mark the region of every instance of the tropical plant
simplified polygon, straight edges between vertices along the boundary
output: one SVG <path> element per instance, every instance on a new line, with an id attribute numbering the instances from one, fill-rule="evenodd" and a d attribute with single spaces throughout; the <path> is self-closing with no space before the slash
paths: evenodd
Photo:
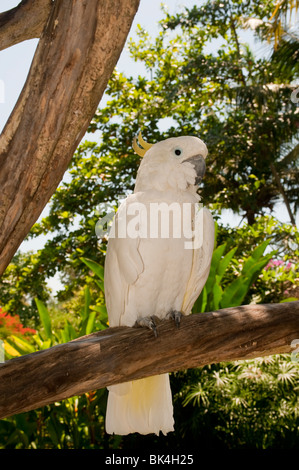
<path id="1" fill-rule="evenodd" d="M 20 355 L 31 353 L 36 350 L 46 349 L 56 344 L 64 343 L 85 335 L 89 334 L 94 331 L 98 331 L 107 327 L 108 318 L 103 295 L 104 288 L 103 283 L 103 267 L 91 260 L 84 258 L 80 260 L 89 267 L 95 275 L 95 282 L 98 287 L 99 293 L 97 296 L 97 301 L 95 305 L 91 305 L 91 294 L 90 289 L 87 284 L 84 289 L 84 303 L 79 311 L 80 319 L 74 327 L 67 318 L 62 327 L 56 330 L 53 328 L 50 313 L 44 302 L 39 299 L 35 299 L 40 320 L 41 327 L 38 331 L 27 329 L 24 331 L 32 333 L 30 339 L 16 337 L 15 334 L 5 338 L 4 343 L 7 359 Z"/>
<path id="2" fill-rule="evenodd" d="M 273 258 L 265 267 L 250 288 L 245 302 L 253 301 L 257 303 L 264 302 L 262 303 L 279 302 L 292 298 L 299 299 L 299 280 L 298 276 L 299 266 L 299 233 L 298 229 L 290 224 L 281 223 L 276 219 L 270 216 L 258 217 L 254 225 L 243 224 L 236 228 L 218 226 L 218 244 L 226 243 L 228 251 L 234 248 L 238 248 L 235 254 L 236 261 L 232 262 L 237 265 L 238 259 L 242 259 L 264 241 L 268 242 L 267 252 L 273 252 Z"/>
<path id="3" fill-rule="evenodd" d="M 14 416 L 0 421 L 0 448 L 56 448 L 60 449 L 67 448 L 103 448 L 119 442 L 120 438 L 107 436 L 104 432 L 104 420 L 107 396 L 106 389 L 87 392 L 79 397 L 73 397 L 36 410 Z M 84 290 L 84 304 L 80 311 L 80 319 L 74 327 L 67 319 L 62 329 L 54 330 L 48 308 L 41 300 L 35 298 L 42 328 L 33 334 L 30 339 L 11 335 L 4 340 L 4 348 L 7 359 L 34 352 L 38 350 L 46 349 L 56 344 L 60 344 L 90 333 L 107 327 L 107 314 L 105 306 L 100 299 L 99 304 L 91 305 L 91 295 L 88 285 Z M 95 273 L 97 286 L 103 289 L 103 270 L 101 266 L 88 259 L 81 259 Z"/>
<path id="4" fill-rule="evenodd" d="M 299 369 L 288 354 L 230 363 L 213 364 L 199 369 L 194 369 L 187 372 L 181 372 L 172 375 L 172 388 L 177 390 L 175 397 L 178 425 L 176 433 L 192 446 L 199 442 L 203 447 L 244 448 L 279 448 L 284 449 L 297 447 L 299 440 L 298 418 L 299 408 L 298 394 L 299 386 Z"/>
<path id="5" fill-rule="evenodd" d="M 193 308 L 194 312 L 202 312 L 242 305 L 248 293 L 250 288 L 272 257 L 273 253 L 262 255 L 270 242 L 265 241 L 255 248 L 250 256 L 245 259 L 232 260 L 238 248 L 236 246 L 227 252 L 227 243 L 220 245 L 214 250 L 211 265 L 209 276 L 203 289 Z M 227 269 L 230 265 L 234 267 L 233 276 L 227 276 Z M 238 270 L 236 264 L 236 263 L 238 263 Z"/>

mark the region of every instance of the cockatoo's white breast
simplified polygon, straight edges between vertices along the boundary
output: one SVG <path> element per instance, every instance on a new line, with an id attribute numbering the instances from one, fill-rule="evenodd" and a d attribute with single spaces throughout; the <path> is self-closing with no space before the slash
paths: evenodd
<path id="1" fill-rule="evenodd" d="M 120 320 L 123 325 L 133 325 L 138 317 L 150 316 L 154 315 L 162 319 L 172 310 L 181 311 L 185 292 L 192 268 L 193 251 L 184 247 L 187 240 L 183 232 L 183 203 L 194 205 L 197 201 L 192 195 L 182 192 L 174 198 L 173 191 L 165 191 L 161 199 L 161 192 L 152 190 L 135 194 L 133 200 L 146 208 L 147 218 L 147 231 L 146 236 L 138 240 L 138 253 L 143 264 L 143 268 L 135 282 L 129 286 L 123 314 Z"/>

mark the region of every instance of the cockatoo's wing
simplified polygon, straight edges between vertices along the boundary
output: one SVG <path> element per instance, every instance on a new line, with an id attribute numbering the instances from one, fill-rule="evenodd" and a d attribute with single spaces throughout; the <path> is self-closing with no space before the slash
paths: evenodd
<path id="1" fill-rule="evenodd" d="M 182 308 L 182 312 L 186 315 L 190 314 L 192 308 L 194 303 L 200 294 L 208 278 L 214 246 L 214 230 L 215 230 L 213 217 L 208 209 L 203 208 L 196 214 L 195 221 L 195 229 L 200 230 L 201 232 L 199 238 L 200 244 L 199 248 L 195 248 L 193 252 L 193 258 L 191 274 L 189 280 L 185 294 Z"/>
<path id="2" fill-rule="evenodd" d="M 126 221 L 128 205 L 135 200 L 135 196 L 131 195 L 122 203 L 117 212 L 111 229 L 108 244 L 107 254 L 105 262 L 105 271 L 104 276 L 106 304 L 109 315 L 109 326 L 113 327 L 121 325 L 121 317 L 125 309 L 125 304 L 128 294 L 129 286 L 133 284 L 144 269 L 143 261 L 138 250 L 140 239 L 139 237 L 132 238 L 126 237 L 124 232 L 127 227 Z"/>

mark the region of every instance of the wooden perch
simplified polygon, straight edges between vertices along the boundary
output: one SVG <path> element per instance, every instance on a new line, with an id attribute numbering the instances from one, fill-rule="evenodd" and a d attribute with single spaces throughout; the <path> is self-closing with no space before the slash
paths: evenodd
<path id="1" fill-rule="evenodd" d="M 20 245 L 39 216 L 60 182 L 76 149 L 85 133 L 94 114 L 122 50 L 139 4 L 139 0 L 120 0 L 110 1 L 88 0 L 57 0 L 52 3 L 49 17 L 38 44 L 26 82 L 18 101 L 0 137 L 0 275 L 2 274 Z"/>
<path id="2" fill-rule="evenodd" d="M 183 318 L 179 330 L 170 319 L 158 323 L 158 338 L 154 336 L 153 332 L 147 329 L 126 327 L 112 328 L 86 336 L 64 344 L 8 361 L 0 366 L 0 418 L 31 410 L 74 395 L 78 395 L 113 384 L 162 373 L 201 366 L 212 363 L 253 358 L 294 351 L 291 345 L 292 341 L 299 338 L 299 301 L 286 303 L 235 307 L 207 313 L 196 314 Z"/>

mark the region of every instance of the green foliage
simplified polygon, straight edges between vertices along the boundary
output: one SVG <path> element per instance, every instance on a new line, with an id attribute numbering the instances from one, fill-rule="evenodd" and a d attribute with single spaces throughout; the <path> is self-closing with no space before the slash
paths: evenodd
<path id="1" fill-rule="evenodd" d="M 242 260 L 242 267 L 238 276 L 235 275 L 229 283 L 223 281 L 227 269 L 237 250 L 237 247 L 233 248 L 227 252 L 227 243 L 220 245 L 215 249 L 213 254 L 209 276 L 200 296 L 193 307 L 193 312 L 202 312 L 242 305 L 250 288 L 257 278 L 263 269 L 268 263 L 274 254 L 272 253 L 262 256 L 269 242 L 267 240 L 254 249 L 252 253 L 246 260 Z"/>
<path id="2" fill-rule="evenodd" d="M 32 327 L 36 326 L 37 312 L 34 300 L 34 297 L 38 297 L 44 301 L 49 299 L 50 290 L 47 286 L 46 281 L 46 277 L 49 272 L 46 273 L 44 267 L 40 262 L 42 255 L 40 251 L 36 253 L 29 252 L 25 254 L 19 252 L 14 257 L 1 278 L 0 285 L 0 303 L 6 311 L 19 316 L 23 324 Z"/>
<path id="3" fill-rule="evenodd" d="M 243 259 L 259 245 L 267 241 L 268 245 L 267 251 L 274 252 L 273 257 L 255 280 L 254 284 L 250 288 L 245 303 L 253 302 L 260 303 L 278 302 L 291 297 L 299 299 L 299 281 L 298 277 L 299 265 L 299 232 L 297 228 L 289 224 L 280 223 L 273 217 L 268 216 L 257 218 L 256 223 L 250 226 L 245 224 L 240 227 L 234 228 L 229 227 L 226 229 L 220 226 L 218 230 L 218 244 L 227 243 L 228 250 L 237 247 L 236 258 L 234 262 L 234 266 L 238 266 L 239 260 Z M 230 275 L 234 272 L 229 269 Z"/>
<path id="4" fill-rule="evenodd" d="M 177 416 L 177 426 L 176 433 L 192 446 L 199 442 L 208 447 L 239 448 L 283 448 L 296 448 L 299 439 L 298 424 L 298 416 L 299 404 L 298 400 L 299 374 L 297 363 L 291 361 L 290 355 L 279 355 L 252 360 L 215 364 L 184 372 L 173 374 L 172 379 L 172 388 L 177 390 L 175 397 Z"/>
<path id="5" fill-rule="evenodd" d="M 0 449 L 71 449 L 106 448 L 109 446 L 109 442 L 117 444 L 119 438 L 110 438 L 105 434 L 103 417 L 105 414 L 107 395 L 106 390 L 100 390 L 96 392 L 90 392 L 78 397 L 74 397 L 30 412 L 17 415 L 13 417 L 0 421 Z"/>
<path id="6" fill-rule="evenodd" d="M 107 390 L 99 390 L 86 393 L 79 397 L 73 397 L 36 410 L 14 416 L 0 421 L 0 448 L 28 449 L 45 448 L 53 449 L 84 448 L 104 448 L 110 445 L 117 445 L 119 438 L 107 436 L 104 431 L 104 419 L 106 407 L 107 395 Z M 91 294 L 87 285 L 84 290 L 84 304 L 80 311 L 80 320 L 75 327 L 67 319 L 62 329 L 54 331 L 48 308 L 41 300 L 35 299 L 42 326 L 40 330 L 27 339 L 11 335 L 4 340 L 4 348 L 7 359 L 45 349 L 54 345 L 70 341 L 79 337 L 107 327 L 107 312 L 104 304 L 91 305 Z M 91 265 L 97 275 L 102 273 L 101 266 L 89 260 L 82 259 L 87 265 Z"/>
<path id="7" fill-rule="evenodd" d="M 97 296 L 97 301 L 93 306 L 90 289 L 87 284 L 84 289 L 84 302 L 79 311 L 79 321 L 77 321 L 75 327 L 67 318 L 59 329 L 54 329 L 52 324 L 51 317 L 49 310 L 43 302 L 39 299 L 35 299 L 40 320 L 41 328 L 36 332 L 32 330 L 33 334 L 29 339 L 16 337 L 14 334 L 5 339 L 6 353 L 8 359 L 16 356 L 33 352 L 36 350 L 46 349 L 56 344 L 64 343 L 85 335 L 89 334 L 94 331 L 98 331 L 108 326 L 108 316 L 103 296 Z M 100 286 L 102 286 L 103 272 L 103 268 L 99 264 L 82 257 L 82 261 L 91 268 L 98 278 L 94 281 Z"/>

